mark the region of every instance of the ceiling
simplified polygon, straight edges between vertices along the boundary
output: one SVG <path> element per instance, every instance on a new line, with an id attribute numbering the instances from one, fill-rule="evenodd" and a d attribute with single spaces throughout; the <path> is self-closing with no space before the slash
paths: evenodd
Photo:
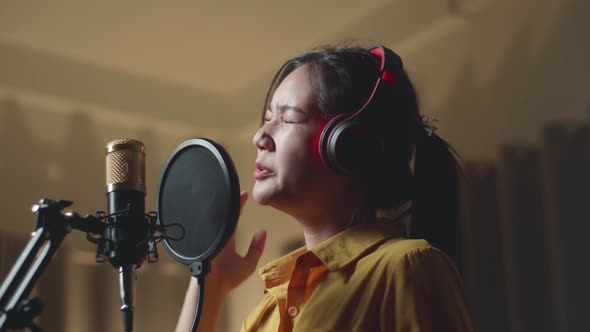
<path id="1" fill-rule="evenodd" d="M 34 1 L 4 2 L 0 14 L 0 40 L 66 57 L 157 80 L 169 82 L 216 95 L 234 94 L 264 73 L 273 69 L 286 56 L 310 47 L 316 42 L 326 40 L 348 26 L 387 4 L 388 0 L 364 0 L 362 6 L 355 0 L 331 0 L 325 1 L 301 0 L 294 2 L 256 0 L 247 2 L 233 1 L 128 1 L 122 2 L 60 1 L 44 6 Z"/>
<path id="2" fill-rule="evenodd" d="M 37 94 L 46 101 L 47 97 L 79 102 L 82 107 L 73 107 L 105 121 L 114 118 L 126 127 L 155 124 L 156 129 L 177 140 L 176 134 L 210 130 L 247 143 L 257 125 L 260 103 L 270 78 L 286 58 L 317 45 L 352 39 L 366 45 L 381 43 L 391 47 L 401 54 L 417 88 L 423 112 L 441 117 L 440 129 L 464 155 L 489 159 L 495 155 L 495 146 L 501 142 L 536 141 L 543 123 L 560 117 L 581 118 L 588 102 L 586 88 L 590 75 L 587 59 L 590 55 L 590 47 L 585 42 L 588 23 L 584 15 L 590 8 L 586 0 L 533 1 L 450 0 L 446 1 L 424 0 L 406 1 L 394 0 L 349 0 L 301 1 L 293 2 L 263 0 L 241 1 L 87 1 L 61 0 L 46 4 L 25 0 L 16 2 L 2 2 L 0 19 L 0 88 L 14 88 Z M 554 81 L 570 83 L 554 85 Z"/>

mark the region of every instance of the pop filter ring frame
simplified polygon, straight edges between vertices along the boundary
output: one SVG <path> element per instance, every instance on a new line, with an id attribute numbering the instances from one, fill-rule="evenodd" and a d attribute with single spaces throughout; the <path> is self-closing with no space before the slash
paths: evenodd
<path id="1" fill-rule="evenodd" d="M 228 217 L 212 245 L 203 253 L 194 257 L 188 257 L 181 254 L 174 250 L 166 238 L 163 240 L 164 245 L 170 256 L 180 263 L 191 266 L 193 277 L 201 272 L 208 273 L 208 266 L 202 268 L 206 271 L 194 271 L 193 267 L 201 268 L 201 263 L 208 265 L 208 260 L 214 258 L 228 241 L 235 230 L 239 216 L 240 206 L 240 188 L 238 176 L 235 167 L 231 158 L 225 149 L 217 143 L 207 138 L 194 138 L 181 143 L 172 153 L 166 162 L 159 181 L 156 200 L 156 206 L 158 217 L 158 225 L 166 227 L 161 221 L 162 213 L 161 215 L 162 208 L 161 204 L 162 198 L 163 182 L 167 177 L 171 167 L 184 150 L 197 146 L 205 148 L 210 151 L 220 164 L 223 172 L 226 188 L 229 188 L 229 195 L 230 197 Z"/>

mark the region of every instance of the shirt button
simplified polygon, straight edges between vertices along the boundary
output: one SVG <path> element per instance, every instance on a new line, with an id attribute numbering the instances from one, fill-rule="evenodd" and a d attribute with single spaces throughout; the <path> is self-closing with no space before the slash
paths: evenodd
<path id="1" fill-rule="evenodd" d="M 299 312 L 299 309 L 297 307 L 293 306 L 290 306 L 287 311 L 289 315 L 289 316 L 293 318 L 297 316 Z"/>

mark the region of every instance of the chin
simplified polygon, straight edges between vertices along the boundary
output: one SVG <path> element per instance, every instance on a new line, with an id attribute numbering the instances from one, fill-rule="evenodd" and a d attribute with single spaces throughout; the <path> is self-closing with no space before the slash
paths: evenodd
<path id="1" fill-rule="evenodd" d="M 260 204 L 261 205 L 270 205 L 272 201 L 272 199 L 274 195 L 270 192 L 269 188 L 264 188 L 263 184 L 255 183 L 252 190 L 252 197 L 256 203 Z"/>
<path id="2" fill-rule="evenodd" d="M 252 191 L 252 197 L 257 204 L 265 206 L 269 206 L 277 209 L 282 210 L 280 207 L 284 207 L 285 203 L 287 206 L 293 202 L 293 197 L 284 189 L 287 189 L 278 185 L 274 182 L 265 182 L 255 182 Z"/>

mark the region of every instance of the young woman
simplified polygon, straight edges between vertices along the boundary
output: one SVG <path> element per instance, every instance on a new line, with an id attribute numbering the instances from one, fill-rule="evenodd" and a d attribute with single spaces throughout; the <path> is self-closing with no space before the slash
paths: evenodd
<path id="1" fill-rule="evenodd" d="M 471 322 L 464 300 L 460 277 L 452 259 L 458 260 L 458 164 L 452 151 L 420 114 L 414 89 L 403 68 L 401 59 L 389 49 L 380 46 L 369 50 L 356 47 L 321 48 L 292 58 L 283 65 L 271 83 L 264 107 L 262 124 L 252 140 L 258 151 L 254 175 L 253 199 L 258 203 L 278 209 L 292 216 L 301 225 L 306 246 L 264 266 L 259 272 L 265 283 L 265 297 L 244 322 L 242 331 L 471 331 Z M 207 280 L 202 318 L 198 331 L 214 331 L 223 298 L 253 272 L 262 253 L 266 236 L 263 230 L 255 234 L 245 257 L 237 255 L 233 241 L 215 258 Z M 195 280 L 191 280 L 176 331 L 190 331 L 199 286 Z M 248 195 L 242 192 L 242 207 Z"/>

